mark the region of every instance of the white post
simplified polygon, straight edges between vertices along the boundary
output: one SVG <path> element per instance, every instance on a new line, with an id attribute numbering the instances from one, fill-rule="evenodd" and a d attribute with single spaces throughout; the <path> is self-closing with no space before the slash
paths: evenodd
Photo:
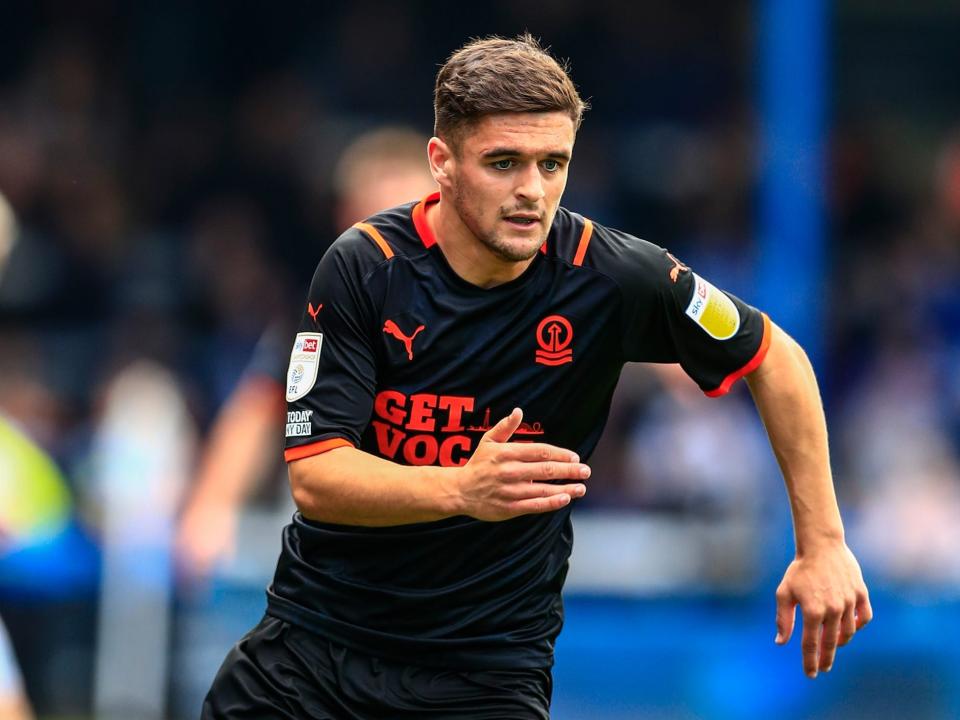
<path id="1" fill-rule="evenodd" d="M 171 548 L 176 513 L 190 468 L 196 437 L 182 394 L 172 375 L 160 366 L 142 360 L 121 372 L 112 382 L 106 396 L 105 410 L 95 439 L 94 478 L 102 498 L 103 566 L 96 669 L 95 708 L 99 720 L 159 720 L 164 717 L 167 683 L 169 637 L 173 578 Z"/>

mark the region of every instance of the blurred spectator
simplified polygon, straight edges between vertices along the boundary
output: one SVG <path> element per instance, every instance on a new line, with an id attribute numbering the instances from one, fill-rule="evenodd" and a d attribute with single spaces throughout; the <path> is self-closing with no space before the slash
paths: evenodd
<path id="1" fill-rule="evenodd" d="M 945 431 L 939 403 L 940 385 L 935 357 L 925 348 L 902 346 L 894 340 L 885 340 L 873 367 L 851 399 L 843 440 L 849 478 L 853 483 L 856 512 L 850 532 L 863 552 L 864 563 L 889 581 L 934 586 L 960 586 L 960 559 L 955 551 L 960 544 L 960 458 Z"/>
<path id="2" fill-rule="evenodd" d="M 33 716 L 32 711 L 23 690 L 22 682 L 4 626 L 0 621 L 0 716 L 6 720 L 30 720 Z"/>
<path id="3" fill-rule="evenodd" d="M 184 510 L 177 538 L 177 550 L 181 569 L 192 579 L 207 577 L 220 562 L 234 553 L 238 516 L 248 499 L 269 474 L 278 474 L 277 467 L 281 457 L 281 427 L 285 405 L 283 395 L 288 347 L 293 335 L 292 322 L 272 324 L 260 340 L 243 378 L 224 404 L 212 428 L 197 473 L 192 494 Z M 334 212 L 340 230 L 385 208 L 425 196 L 435 188 L 426 160 L 426 137 L 403 127 L 388 127 L 361 135 L 344 150 L 334 172 L 334 186 L 338 200 Z M 252 284 L 222 301 L 227 316 L 249 322 L 249 313 L 237 313 L 240 303 L 262 304 L 263 298 Z M 238 261 L 234 281 L 255 269 L 256 264 Z M 232 246 L 245 230 L 238 226 L 222 238 Z M 212 257 L 219 262 L 228 245 L 212 249 Z M 231 278 L 231 273 L 218 266 L 217 272 Z M 315 263 L 322 253 L 319 247 L 316 257 L 303 261 Z"/>
<path id="4" fill-rule="evenodd" d="M 10 255 L 16 243 L 17 237 L 16 238 L 17 229 L 13 211 L 5 197 L 0 192 L 0 282 L 2 282 L 3 276 L 7 266 Z"/>
<path id="5" fill-rule="evenodd" d="M 960 435 L 960 383 L 956 369 L 960 350 L 960 134 L 947 139 L 937 154 L 929 202 L 922 203 L 909 228 L 852 273 L 861 293 L 858 305 L 871 326 L 870 359 L 848 400 L 842 435 L 843 457 L 850 487 L 847 494 L 857 511 L 851 530 L 863 549 L 864 562 L 889 582 L 943 588 L 960 586 L 960 562 L 955 551 L 960 545 Z"/>
<path id="6" fill-rule="evenodd" d="M 771 454 L 755 411 L 742 403 L 739 395 L 719 401 L 706 398 L 675 364 L 659 370 L 662 388 L 640 418 L 627 442 L 627 455 L 631 462 L 630 483 L 622 490 L 625 496 L 644 508 L 670 512 L 690 518 L 707 517 L 743 520 L 755 520 L 764 501 L 778 491 Z"/>
<path id="7" fill-rule="evenodd" d="M 295 509 L 286 483 L 286 467 L 281 458 L 287 362 L 296 324 L 304 309 L 273 314 L 280 319 L 268 323 L 235 387 L 224 402 L 211 427 L 178 526 L 175 549 L 180 576 L 196 601 L 183 606 L 178 631 L 189 641 L 175 651 L 176 669 L 173 678 L 175 704 L 186 717 L 194 715 L 227 649 L 251 622 L 242 599 L 229 604 L 220 593 L 217 607 L 208 607 L 202 592 L 227 569 L 247 566 L 247 578 L 255 558 L 237 558 L 241 522 L 256 528 L 257 538 L 277 538 Z M 333 210 L 338 231 L 383 209 L 427 195 L 436 188 L 426 161 L 426 137 L 405 127 L 386 127 L 359 135 L 342 153 L 334 169 L 333 182 L 337 201 Z M 226 311 L 219 327 L 229 327 L 233 321 L 245 326 L 258 314 L 264 323 L 262 294 L 251 287 L 219 303 Z M 333 238 L 321 239 L 311 257 L 300 261 L 313 267 Z M 233 233 L 224 233 L 220 252 L 232 248 L 231 238 L 251 232 L 238 226 Z M 257 615 L 262 609 L 261 583 L 266 579 L 257 577 Z M 257 508 L 272 508 L 261 521 L 252 522 Z M 248 313 L 237 313 L 242 303 L 262 304 Z M 210 252 L 211 270 L 216 269 L 219 253 L 214 246 Z M 255 270 L 240 271 L 241 279 Z M 268 552 L 271 564 L 276 555 Z M 232 376 L 221 371 L 221 378 Z"/>
<path id="8" fill-rule="evenodd" d="M 6 559 L 13 552 L 29 558 L 31 550 L 42 549 L 58 540 L 67 527 L 71 508 L 71 498 L 61 474 L 48 456 L 25 435 L 6 419 L 0 405 L 0 558 Z M 0 718 L 12 720 L 27 720 L 33 716 L 5 627 L 0 620 Z M 16 585 L 23 570 L 18 563 L 12 566 L 0 563 L 0 586 Z M 53 583 L 59 580 L 55 572 L 48 576 Z M 57 648 L 46 648 L 51 656 L 57 652 Z"/>
<path id="9" fill-rule="evenodd" d="M 622 372 L 605 432 L 590 461 L 594 472 L 590 492 L 582 503 L 584 507 L 622 507 L 626 504 L 641 511 L 672 516 L 679 522 L 745 522 L 753 529 L 760 513 L 780 492 L 779 475 L 756 412 L 739 389 L 721 400 L 706 398 L 676 364 L 662 365 L 627 365 Z M 726 458 L 724 463 L 714 462 L 719 457 Z"/>

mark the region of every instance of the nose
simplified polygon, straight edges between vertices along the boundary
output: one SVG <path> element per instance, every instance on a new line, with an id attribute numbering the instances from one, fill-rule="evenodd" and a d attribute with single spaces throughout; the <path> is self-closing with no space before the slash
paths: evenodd
<path id="1" fill-rule="evenodd" d="M 536 202 L 544 198 L 545 194 L 542 178 L 539 167 L 535 162 L 525 166 L 522 172 L 518 174 L 518 184 L 515 189 L 515 193 L 518 198 L 528 202 Z"/>

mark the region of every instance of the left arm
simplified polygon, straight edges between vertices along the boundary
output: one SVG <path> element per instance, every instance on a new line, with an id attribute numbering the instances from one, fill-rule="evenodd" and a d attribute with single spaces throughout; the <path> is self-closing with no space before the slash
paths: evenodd
<path id="1" fill-rule="evenodd" d="M 766 356 L 760 366 L 745 377 L 765 427 L 784 478 L 791 506 L 795 536 L 796 555 L 777 590 L 777 644 L 787 644 L 793 632 L 796 605 L 800 605 L 803 618 L 802 650 L 804 670 L 809 677 L 831 669 L 837 646 L 846 644 L 872 617 L 868 593 L 857 561 L 845 543 L 844 532 L 831 476 L 825 419 L 816 380 L 810 362 L 801 347 L 781 329 L 771 323 L 772 339 Z"/>

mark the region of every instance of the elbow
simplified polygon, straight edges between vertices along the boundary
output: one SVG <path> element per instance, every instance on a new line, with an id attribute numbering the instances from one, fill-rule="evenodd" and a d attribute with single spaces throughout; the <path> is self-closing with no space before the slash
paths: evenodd
<path id="1" fill-rule="evenodd" d="M 335 522 L 335 509 L 338 505 L 341 494 L 341 479 L 343 475 L 343 463 L 348 460 L 353 448 L 337 447 L 317 454 L 291 461 L 288 465 L 288 475 L 292 497 L 298 509 L 304 517 L 314 520 Z"/>
<path id="2" fill-rule="evenodd" d="M 782 345 L 782 350 L 786 356 L 802 367 L 810 368 L 811 364 L 809 357 L 801 345 L 792 337 L 779 327 L 775 327 L 775 333 L 772 340 Z"/>
<path id="3" fill-rule="evenodd" d="M 288 465 L 288 475 L 292 497 L 297 508 L 305 517 L 312 519 L 319 519 L 319 495 L 315 480 L 312 480 L 312 473 L 307 472 L 309 463 L 304 460 L 295 460 Z"/>
<path id="4" fill-rule="evenodd" d="M 802 346 L 780 327 L 771 322 L 771 337 L 769 349 L 763 361 L 753 372 L 746 376 L 747 383 L 752 386 L 767 379 L 771 381 L 778 380 L 813 371 L 808 357 Z"/>
<path id="5" fill-rule="evenodd" d="M 801 345 L 791 336 L 778 326 L 775 326 L 775 333 L 773 339 L 780 343 L 783 343 L 785 348 L 789 349 L 795 356 L 803 359 L 807 359 L 807 354 Z"/>

